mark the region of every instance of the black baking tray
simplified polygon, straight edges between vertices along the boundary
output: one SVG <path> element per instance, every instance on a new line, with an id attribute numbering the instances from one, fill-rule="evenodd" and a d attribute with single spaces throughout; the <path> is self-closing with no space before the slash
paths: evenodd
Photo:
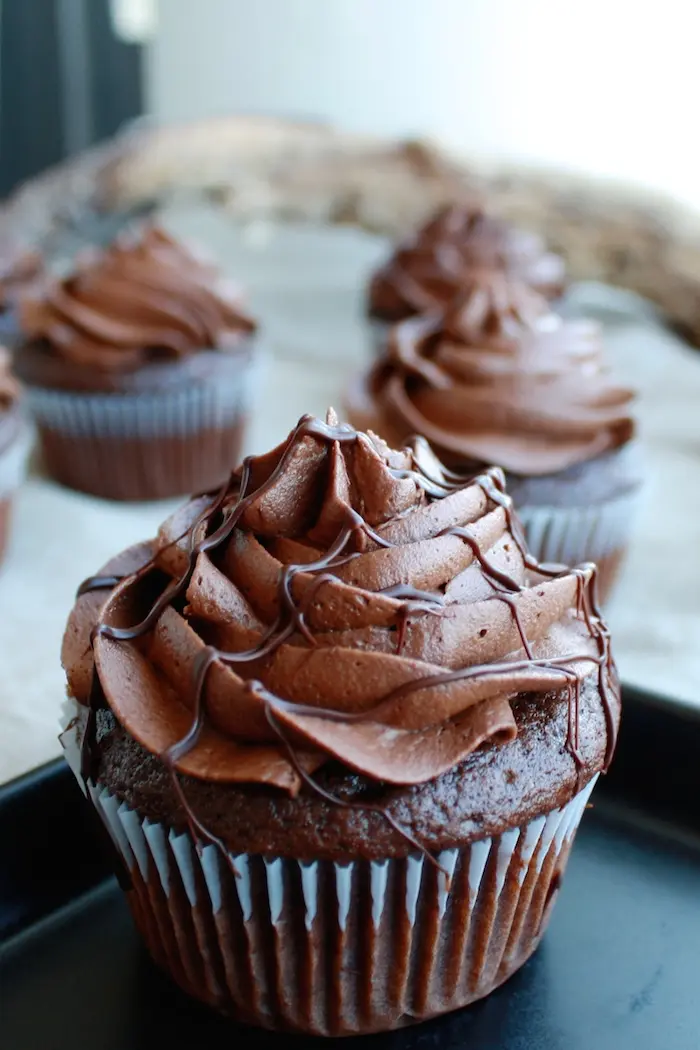
<path id="1" fill-rule="evenodd" d="M 150 963 L 137 938 L 124 903 L 102 857 L 88 810 L 69 771 L 56 762 L 0 789 L 0 1046 L 5 1050 L 180 1050 L 276 1050 L 301 1050 L 312 1045 L 365 1046 L 387 1050 L 700 1050 L 700 718 L 690 710 L 658 697 L 626 689 L 623 725 L 615 763 L 595 792 L 595 804 L 583 822 L 550 928 L 535 958 L 490 998 L 461 1012 L 397 1033 L 360 1039 L 318 1041 L 299 1036 L 278 1036 L 242 1028 L 193 1004 Z"/>

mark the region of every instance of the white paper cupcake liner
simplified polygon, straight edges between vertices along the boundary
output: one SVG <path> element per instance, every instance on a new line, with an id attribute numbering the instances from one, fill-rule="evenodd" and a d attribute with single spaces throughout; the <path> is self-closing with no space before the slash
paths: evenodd
<path id="1" fill-rule="evenodd" d="M 193 384 L 187 387 L 134 394 L 83 394 L 33 387 L 27 387 L 27 403 L 39 426 L 83 438 L 103 437 L 140 438 L 193 434 L 204 426 L 219 427 L 230 425 L 249 405 L 257 370 L 242 363 L 239 373 L 226 376 L 222 383 L 213 378 L 211 383 Z"/>
<path id="2" fill-rule="evenodd" d="M 243 427 L 250 410 L 259 373 L 258 354 L 242 356 L 230 367 L 200 380 L 170 388 L 131 394 L 88 394 L 28 387 L 27 402 L 37 424 L 47 472 L 67 486 L 109 499 L 146 500 L 171 497 L 216 487 L 239 462 Z"/>
<path id="3" fill-rule="evenodd" d="M 642 497 L 642 489 L 638 488 L 626 495 L 598 504 L 575 508 L 545 507 L 526 505 L 517 507 L 517 512 L 524 528 L 528 547 L 539 562 L 556 562 L 572 566 L 585 562 L 597 562 L 600 568 L 599 591 L 609 592 L 621 559 L 628 544 L 633 524 L 638 512 Z"/>
<path id="4" fill-rule="evenodd" d="M 519 828 L 438 854 L 439 871 L 420 854 L 399 859 L 308 862 L 288 857 L 222 853 L 216 846 L 196 844 L 190 834 L 144 818 L 97 783 L 88 785 L 89 794 L 132 881 L 128 894 L 134 917 L 154 959 L 189 993 L 249 1024 L 329 1035 L 358 1034 L 398 1027 L 467 1005 L 506 980 L 534 951 L 544 931 L 576 831 L 595 782 L 595 777 L 567 804 Z M 63 739 L 74 770 L 79 760 L 67 734 Z"/>

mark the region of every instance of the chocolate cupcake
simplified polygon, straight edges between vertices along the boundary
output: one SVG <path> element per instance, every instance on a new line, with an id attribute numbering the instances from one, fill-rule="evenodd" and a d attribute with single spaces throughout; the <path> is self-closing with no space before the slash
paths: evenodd
<path id="1" fill-rule="evenodd" d="M 221 483 L 240 454 L 243 425 L 248 408 L 255 325 L 214 269 L 153 226 L 138 236 L 123 237 L 103 253 L 90 253 L 71 276 L 43 287 L 40 295 L 21 301 L 21 323 L 28 340 L 16 353 L 16 368 L 27 387 L 28 402 L 37 424 L 47 472 L 67 486 L 113 500 L 150 500 L 206 489 Z"/>
<path id="2" fill-rule="evenodd" d="M 495 273 L 476 275 L 446 310 L 403 322 L 392 330 L 385 356 L 350 389 L 347 400 L 348 417 L 355 426 L 375 430 L 391 444 L 401 446 L 411 434 L 422 434 L 450 467 L 475 471 L 496 462 L 506 471 L 508 488 L 523 522 L 530 548 L 539 560 L 574 564 L 594 560 L 599 566 L 601 597 L 608 593 L 626 549 L 641 482 L 639 455 L 631 411 L 632 391 L 615 383 L 606 364 L 600 328 L 591 320 L 564 320 L 551 312 L 545 299 L 521 283 Z"/>
<path id="3" fill-rule="evenodd" d="M 381 351 L 390 325 L 417 315 L 445 308 L 478 271 L 494 271 L 515 277 L 548 299 L 555 299 L 563 293 L 565 285 L 565 265 L 561 257 L 547 250 L 543 241 L 538 235 L 515 227 L 485 212 L 478 205 L 456 204 L 441 210 L 409 239 L 398 246 L 391 256 L 373 276 L 369 285 L 367 309 L 374 331 L 376 348 Z"/>
<path id="4" fill-rule="evenodd" d="M 155 540 L 127 550 L 81 587 L 62 646 L 73 712 L 63 740 L 67 756 L 111 836 L 134 918 L 154 958 L 186 991 L 243 1022 L 336 1036 L 396 1028 L 466 1005 L 501 984 L 531 955 L 543 935 L 577 827 L 596 777 L 612 758 L 619 718 L 619 690 L 606 627 L 595 605 L 595 568 L 549 569 L 537 566 L 526 550 L 498 468 L 466 481 L 443 468 L 423 441 L 400 452 L 329 417 L 325 423 L 305 416 L 282 447 L 245 463 L 219 492 L 195 498 L 165 522 Z"/>
<path id="5" fill-rule="evenodd" d="M 9 533 L 12 498 L 24 477 L 29 446 L 28 428 L 23 417 L 19 385 L 10 373 L 10 358 L 6 350 L 0 347 L 0 562 L 5 555 Z"/>

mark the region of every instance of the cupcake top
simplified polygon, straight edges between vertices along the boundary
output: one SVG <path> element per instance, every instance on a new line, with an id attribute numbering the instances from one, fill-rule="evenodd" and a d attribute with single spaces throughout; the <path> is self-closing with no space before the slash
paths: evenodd
<path id="1" fill-rule="evenodd" d="M 594 568 L 537 567 L 526 550 L 498 468 L 467 480 L 445 470 L 422 440 L 396 453 L 375 435 L 359 433 L 330 414 L 325 422 L 305 416 L 285 442 L 268 454 L 247 460 L 220 492 L 194 498 L 164 523 L 154 541 L 128 553 L 104 575 L 85 582 L 67 628 L 62 655 L 72 693 L 80 703 L 109 709 L 123 729 L 162 765 L 209 784 L 253 784 L 289 797 L 323 792 L 319 780 L 330 767 L 367 785 L 418 785 L 442 777 L 479 752 L 506 749 L 520 732 L 512 700 L 526 694 L 544 717 L 548 702 L 565 691 L 570 706 L 567 751 L 578 762 L 577 700 L 586 681 L 596 683 L 606 709 L 607 757 L 613 749 L 617 713 L 608 636 L 593 596 Z M 88 753 L 96 742 L 85 729 Z"/>
<path id="2" fill-rule="evenodd" d="M 87 253 L 72 275 L 46 283 L 38 294 L 24 299 L 21 305 L 21 325 L 31 344 L 21 352 L 22 367 L 31 369 L 33 356 L 48 359 L 71 371 L 112 375 L 132 373 L 151 363 L 174 362 L 211 350 L 233 349 L 256 328 L 242 307 L 233 288 L 219 278 L 214 267 L 199 258 L 160 229 L 151 225 L 138 235 L 122 236 L 109 249 Z M 30 379 L 41 382 L 52 369 L 45 364 Z"/>
<path id="3" fill-rule="evenodd" d="M 445 310 L 407 320 L 392 328 L 385 355 L 364 381 L 350 392 L 348 404 L 351 419 L 359 425 L 373 427 L 390 441 L 400 443 L 413 433 L 422 434 L 448 462 L 475 465 L 497 463 L 513 475 L 536 476 L 565 470 L 627 444 L 635 432 L 631 413 L 632 391 L 615 383 L 606 362 L 600 327 L 591 320 L 565 320 L 549 311 L 546 300 L 517 280 L 493 273 L 476 275 Z"/>
<path id="4" fill-rule="evenodd" d="M 386 321 L 397 321 L 446 306 L 475 271 L 491 270 L 515 276 L 548 298 L 554 298 L 562 293 L 565 281 L 565 269 L 562 257 L 547 251 L 539 235 L 515 228 L 474 206 L 453 205 L 440 211 L 408 240 L 400 244 L 393 254 L 373 277 L 370 284 L 368 308 L 370 315 Z"/>

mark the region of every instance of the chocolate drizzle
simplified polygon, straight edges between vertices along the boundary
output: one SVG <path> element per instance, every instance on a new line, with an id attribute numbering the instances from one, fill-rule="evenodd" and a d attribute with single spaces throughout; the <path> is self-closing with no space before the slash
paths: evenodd
<path id="1" fill-rule="evenodd" d="M 76 594 L 76 598 L 92 592 L 106 589 L 111 590 L 120 583 L 123 577 L 116 575 L 100 575 L 98 574 L 83 581 L 77 590 Z"/>
<path id="2" fill-rule="evenodd" d="M 279 612 L 254 646 L 232 651 L 205 643 L 192 663 L 190 687 L 192 718 L 185 733 L 157 754 L 169 773 L 194 838 L 224 846 L 200 821 L 189 804 L 179 775 L 179 764 L 193 753 L 208 726 L 205 692 L 214 665 L 251 667 L 252 675 L 241 684 L 246 697 L 261 705 L 266 725 L 280 743 L 300 781 L 331 804 L 376 811 L 415 849 L 423 849 L 420 842 L 383 807 L 351 803 L 337 796 L 321 784 L 300 756 L 296 730 L 285 715 L 345 726 L 371 721 L 390 705 L 428 689 L 535 669 L 545 671 L 568 690 L 569 702 L 567 745 L 579 771 L 581 767 L 578 721 L 580 678 L 575 669 L 577 662 L 596 662 L 608 733 L 606 767 L 615 745 L 615 720 L 609 680 L 614 672 L 607 629 L 601 620 L 590 581 L 595 579 L 595 568 L 589 565 L 575 570 L 577 615 L 597 647 L 597 657 L 586 651 L 559 656 L 536 657 L 519 610 L 518 596 L 531 590 L 492 562 L 469 527 L 449 525 L 435 537 L 457 537 L 465 542 L 493 592 L 488 599 L 508 606 L 524 657 L 458 667 L 404 681 L 382 696 L 374 708 L 349 711 L 285 700 L 258 679 L 255 668 L 296 637 L 311 648 L 319 646 L 307 616 L 322 586 L 341 583 L 338 571 L 362 556 L 362 549 L 385 550 L 400 546 L 368 523 L 359 511 L 344 503 L 336 515 L 337 534 L 322 556 L 303 563 L 283 564 L 278 581 Z M 357 444 L 363 436 L 330 416 L 326 422 L 303 416 L 280 452 L 279 458 L 262 482 L 253 483 L 261 462 L 250 457 L 218 493 L 207 494 L 204 506 L 188 529 L 160 552 L 185 540 L 183 570 L 167 582 L 140 621 L 127 627 L 110 623 L 103 610 L 93 631 L 93 643 L 100 637 L 116 643 L 135 643 L 152 633 L 166 609 L 179 604 L 190 586 L 199 555 L 225 548 L 248 511 L 279 482 L 302 441 L 310 438 L 326 447 Z M 418 441 L 413 444 L 410 469 L 387 453 L 386 470 L 395 481 L 410 480 L 432 500 L 441 500 L 469 484 L 479 486 L 487 502 L 502 511 L 526 570 L 544 580 L 558 580 L 573 574 L 562 566 L 539 566 L 526 550 L 523 534 L 505 490 L 502 471 L 495 467 L 473 478 L 442 470 L 435 460 L 428 462 L 425 444 Z M 376 594 L 398 601 L 396 655 L 404 650 L 409 623 L 415 618 L 444 615 L 446 595 L 401 582 L 376 590 Z M 89 700 L 88 724 L 83 736 L 84 754 L 83 777 L 93 779 L 96 769 L 95 711 L 105 702 L 96 668 Z M 130 576 L 100 575 L 85 581 L 78 594 L 116 587 L 115 600 L 137 580 L 143 580 L 157 565 L 157 556 Z M 299 574 L 313 578 L 299 600 L 294 585 Z"/>
<path id="3" fill-rule="evenodd" d="M 607 733 L 604 772 L 609 768 L 617 741 L 617 732 L 609 683 L 615 669 L 610 646 L 610 635 L 599 605 L 596 592 L 596 566 L 590 564 L 571 569 L 561 566 L 538 563 L 528 550 L 523 530 L 510 499 L 505 492 L 505 482 L 501 471 L 492 471 L 478 478 L 488 498 L 503 508 L 506 514 L 509 529 L 519 549 L 527 569 L 541 576 L 553 579 L 567 573 L 573 573 L 577 579 L 577 614 L 583 617 L 587 629 L 598 645 L 598 674 L 599 690 L 605 712 Z M 580 681 L 576 678 L 568 681 L 569 699 L 569 729 L 567 745 L 580 771 L 581 759 L 578 749 L 579 724 Z M 518 628 L 523 637 L 522 627 L 516 610 L 511 603 Z M 494 569 L 481 562 L 485 572 L 492 576 Z M 590 585 L 587 586 L 586 569 L 590 574 Z M 507 587 L 515 581 L 502 580 Z"/>

